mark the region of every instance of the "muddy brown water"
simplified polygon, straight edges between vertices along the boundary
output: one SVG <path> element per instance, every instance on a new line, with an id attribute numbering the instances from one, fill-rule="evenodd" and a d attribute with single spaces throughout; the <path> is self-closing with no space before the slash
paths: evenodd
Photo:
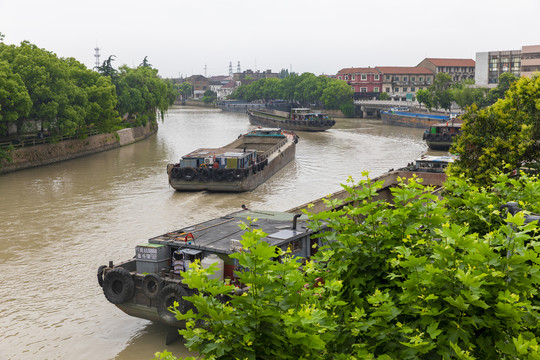
<path id="1" fill-rule="evenodd" d="M 427 151 L 420 129 L 385 126 L 377 119 L 338 119 L 334 129 L 321 133 L 301 133 L 295 160 L 254 191 L 240 194 L 223 194 L 203 192 L 183 193 L 174 191 L 167 183 L 166 164 L 199 147 L 219 147 L 253 128 L 246 114 L 222 112 L 218 110 L 181 107 L 171 109 L 155 136 L 136 144 L 86 157 L 0 176 L 0 313 L 0 359 L 152 359 L 155 352 L 167 349 L 177 356 L 189 355 L 181 341 L 165 346 L 166 327 L 126 315 L 105 299 L 96 279 L 97 268 L 111 260 L 118 262 L 134 257 L 134 247 L 154 236 L 238 210 L 244 204 L 253 209 L 285 210 L 338 190 L 349 176 L 360 180 L 362 172 L 368 170 L 373 178 L 393 168 L 404 166 Z"/>

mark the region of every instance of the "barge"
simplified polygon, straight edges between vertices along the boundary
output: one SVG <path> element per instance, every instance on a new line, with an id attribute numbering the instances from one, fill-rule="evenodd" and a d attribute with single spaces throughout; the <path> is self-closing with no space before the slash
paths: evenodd
<path id="1" fill-rule="evenodd" d="M 182 298 L 197 292 L 183 283 L 183 274 L 187 271 L 191 271 L 189 265 L 196 260 L 201 261 L 201 266 L 207 268 L 214 263 L 218 269 L 211 277 L 226 281 L 231 285 L 231 292 L 240 293 L 247 290 L 237 282 L 236 272 L 241 271 L 236 260 L 228 256 L 243 249 L 240 241 L 244 232 L 240 227 L 241 223 L 249 224 L 249 219 L 258 218 L 252 226 L 269 234 L 263 240 L 272 246 L 276 246 L 284 250 L 291 249 L 294 256 L 305 258 L 312 256 L 320 246 L 319 240 L 310 238 L 315 233 L 307 226 L 307 215 L 269 211 L 252 211 L 247 209 L 194 225 L 189 226 L 152 238 L 135 248 L 134 258 L 117 264 L 111 262 L 98 268 L 97 278 L 107 300 L 129 315 L 181 328 L 185 327 L 185 321 L 179 321 L 169 309 L 175 302 L 179 304 L 178 308 L 183 314 L 194 306 Z"/>
<path id="2" fill-rule="evenodd" d="M 414 113 L 406 111 L 397 111 L 391 110 L 389 111 L 381 111 L 381 117 L 383 124 L 388 125 L 401 126 L 421 128 L 428 128 L 432 125 L 439 123 L 445 122 L 450 120 L 450 115 L 418 113 Z"/>
<path id="3" fill-rule="evenodd" d="M 423 140 L 425 140 L 428 147 L 433 150 L 437 150 L 448 151 L 455 139 L 461 132 L 462 122 L 457 123 L 453 121 L 450 123 L 448 122 L 435 124 L 430 126 L 429 130 L 426 130 L 423 136 Z"/>
<path id="4" fill-rule="evenodd" d="M 251 191 L 267 180 L 295 158 L 296 144 L 299 138 L 292 132 L 284 131 L 280 128 L 259 128 L 239 136 L 234 142 L 219 148 L 200 148 L 182 157 L 177 164 L 168 164 L 167 173 L 170 186 L 179 191 L 199 191 L 204 190 L 222 192 L 238 192 Z"/>
<path id="5" fill-rule="evenodd" d="M 290 112 L 287 112 L 275 110 L 256 110 L 252 109 L 248 111 L 249 120 L 251 124 L 256 125 L 272 127 L 278 127 L 293 131 L 304 131 L 313 132 L 326 131 L 337 123 L 327 115 L 323 113 L 311 111 L 309 108 L 292 108 Z"/>

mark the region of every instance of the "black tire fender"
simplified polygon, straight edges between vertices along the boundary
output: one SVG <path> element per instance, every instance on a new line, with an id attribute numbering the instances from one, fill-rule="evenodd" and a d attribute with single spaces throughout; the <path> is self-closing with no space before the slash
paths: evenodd
<path id="1" fill-rule="evenodd" d="M 179 178 L 183 175 L 182 174 L 181 168 L 177 167 L 173 167 L 171 171 L 171 177 L 175 178 Z"/>
<path id="2" fill-rule="evenodd" d="M 226 180 L 230 182 L 233 182 L 231 181 L 235 180 L 235 169 L 228 169 L 228 171 L 226 173 Z"/>
<path id="3" fill-rule="evenodd" d="M 196 169 L 192 167 L 188 167 L 183 169 L 182 175 L 183 179 L 187 181 L 191 181 L 196 177 L 197 173 L 197 169 Z"/>
<path id="4" fill-rule="evenodd" d="M 149 299 L 153 299 L 157 297 L 158 293 L 160 292 L 163 287 L 163 279 L 159 275 L 152 273 L 148 273 L 150 274 L 145 275 L 142 281 L 142 291 Z"/>
<path id="5" fill-rule="evenodd" d="M 234 180 L 240 180 L 242 179 L 244 174 L 242 169 L 238 168 L 236 170 L 235 168 L 233 174 Z"/>
<path id="6" fill-rule="evenodd" d="M 107 272 L 104 277 L 103 284 L 103 291 L 106 298 L 113 304 L 120 304 L 126 302 L 134 296 L 135 289 L 135 285 L 130 272 L 124 268 L 118 267 Z"/>
<path id="7" fill-rule="evenodd" d="M 199 169 L 199 175 L 200 179 L 204 182 L 207 182 L 209 180 L 210 176 L 210 172 L 208 168 L 203 168 Z"/>
<path id="8" fill-rule="evenodd" d="M 188 302 L 182 298 L 188 295 L 186 290 L 181 286 L 177 284 L 169 284 L 164 287 L 159 292 L 157 296 L 157 310 L 160 317 L 164 322 L 171 325 L 177 325 L 180 321 L 176 319 L 175 314 L 169 310 L 169 307 L 173 307 L 175 300 L 179 305 L 177 309 L 183 314 L 189 309 Z"/>
<path id="9" fill-rule="evenodd" d="M 106 267 L 107 269 L 107 265 L 103 265 L 99 267 L 97 273 L 98 285 L 99 283 L 100 287 L 103 287 L 103 271 Z"/>

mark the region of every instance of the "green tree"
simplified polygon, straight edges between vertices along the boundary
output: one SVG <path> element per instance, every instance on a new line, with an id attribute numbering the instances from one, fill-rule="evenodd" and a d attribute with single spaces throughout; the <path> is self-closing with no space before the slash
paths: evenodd
<path id="1" fill-rule="evenodd" d="M 217 94 L 214 91 L 210 90 L 206 90 L 203 95 L 203 99 L 202 99 L 205 104 L 207 104 L 215 102 L 217 98 Z"/>
<path id="2" fill-rule="evenodd" d="M 417 91 L 416 96 L 417 101 L 421 104 L 424 104 L 427 109 L 430 110 L 433 108 L 433 102 L 431 94 L 429 90 L 425 89 L 421 89 Z"/>
<path id="3" fill-rule="evenodd" d="M 13 73 L 10 65 L 5 61 L 0 61 L 0 134 L 7 136 L 9 123 L 17 123 L 17 120 L 21 118 L 25 118 L 29 113 L 32 106 L 32 102 L 27 90 L 20 76 Z"/>
<path id="4" fill-rule="evenodd" d="M 339 109 L 342 104 L 352 101 L 353 91 L 349 85 L 345 81 L 334 79 L 329 79 L 327 87 L 323 91 L 321 98 L 322 103 L 323 102 L 326 109 Z"/>
<path id="5" fill-rule="evenodd" d="M 442 108 L 450 110 L 453 99 L 451 90 L 450 89 L 452 82 L 450 75 L 445 73 L 438 73 L 435 77 L 433 84 L 427 89 L 430 93 L 433 106 L 437 108 Z"/>
<path id="6" fill-rule="evenodd" d="M 473 179 L 479 183 L 491 183 L 491 176 L 498 170 L 512 170 L 523 166 L 538 167 L 538 160 L 540 156 L 540 107 L 537 102 L 540 97 L 540 79 L 537 75 L 530 78 L 522 78 L 512 84 L 505 97 L 490 107 L 479 110 L 474 106 L 462 116 L 464 123 L 461 134 L 451 150 L 459 155 L 459 159 L 449 169 L 454 174 L 464 174 L 465 177 Z"/>
<path id="7" fill-rule="evenodd" d="M 185 99 L 186 99 L 192 95 L 192 85 L 188 82 L 183 82 L 179 87 L 178 91 L 184 100 Z"/>
<path id="8" fill-rule="evenodd" d="M 379 100 L 389 100 L 390 98 L 390 96 L 385 92 L 381 92 L 379 95 Z"/>
<path id="9" fill-rule="evenodd" d="M 499 76 L 498 83 L 496 87 L 492 89 L 490 89 L 487 95 L 487 101 L 489 105 L 493 104 L 499 99 L 503 99 L 505 95 L 506 91 L 508 91 L 513 83 L 517 81 L 518 79 L 514 74 L 510 73 L 504 73 Z"/>
<path id="10" fill-rule="evenodd" d="M 102 63 L 103 64 L 95 69 L 101 74 L 101 75 L 110 77 L 114 84 L 118 75 L 118 73 L 116 69 L 112 66 L 112 62 L 114 61 L 115 55 L 111 55 Z"/>
<path id="11" fill-rule="evenodd" d="M 486 89 L 482 88 L 475 88 L 467 86 L 464 86 L 460 88 L 455 88 L 451 90 L 454 101 L 463 109 L 473 105 L 474 104 L 478 107 L 483 107 L 487 105 L 486 93 Z"/>
<path id="12" fill-rule="evenodd" d="M 537 245 L 538 222 L 526 222 L 527 211 L 540 211 L 540 183 L 537 177 L 524 174 L 517 180 L 498 173 L 492 187 L 478 187 L 463 178 L 449 178 L 443 199 L 433 194 L 431 187 L 423 187 L 417 178 L 402 181 L 392 192 L 392 202 L 377 197 L 381 182 L 366 180 L 356 183 L 350 179 L 343 187 L 351 195 L 345 200 L 327 199 L 328 211 L 309 215 L 313 229 L 325 229 L 316 236 L 324 246 L 302 266 L 288 255 L 260 240 L 265 234 L 257 230 L 245 234 L 242 242 L 244 251 L 233 255 L 246 270 L 238 274 L 250 290 L 241 295 L 232 292 L 231 287 L 216 279 L 210 280 L 206 276 L 214 271 L 194 266 L 184 279 L 190 287 L 199 289 L 198 293 L 188 298 L 197 308 L 198 314 L 191 312 L 176 317 L 188 319 L 187 329 L 181 332 L 189 349 L 197 351 L 206 359 L 250 358 L 393 359 L 533 359 L 539 356 L 540 329 L 538 300 L 540 249 Z M 509 201 L 518 201 L 525 208 L 521 213 L 504 213 L 500 207 Z"/>

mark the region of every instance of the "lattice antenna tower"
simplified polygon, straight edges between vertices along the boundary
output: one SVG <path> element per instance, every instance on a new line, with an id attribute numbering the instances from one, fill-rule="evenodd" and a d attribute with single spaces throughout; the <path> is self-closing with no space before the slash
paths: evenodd
<path id="1" fill-rule="evenodd" d="M 230 62 L 229 65 L 229 76 L 232 77 L 233 75 L 233 71 L 232 62 Z"/>
<path id="2" fill-rule="evenodd" d="M 204 72 L 206 78 L 207 76 L 207 64 L 205 64 L 204 68 Z"/>
<path id="3" fill-rule="evenodd" d="M 99 68 L 100 64 L 100 50 L 96 45 L 95 52 L 94 56 L 96 60 L 95 65 L 96 68 Z"/>
<path id="4" fill-rule="evenodd" d="M 238 61 L 237 66 L 237 73 L 241 73 L 241 70 L 240 61 Z"/>

